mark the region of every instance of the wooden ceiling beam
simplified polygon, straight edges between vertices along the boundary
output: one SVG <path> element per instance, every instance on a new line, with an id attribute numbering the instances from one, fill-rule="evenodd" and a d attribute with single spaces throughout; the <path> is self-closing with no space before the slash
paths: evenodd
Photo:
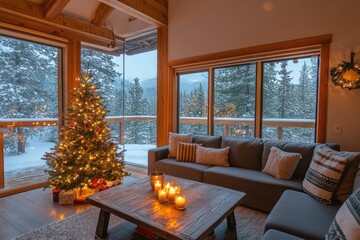
<path id="1" fill-rule="evenodd" d="M 136 18 L 144 21 L 153 25 L 159 26 L 167 26 L 168 22 L 167 17 L 168 19 L 168 4 L 166 0 L 98 0 L 101 2 L 111 6 L 116 9 L 124 12 Z"/>
<path id="2" fill-rule="evenodd" d="M 31 20 L 40 23 L 44 24 L 64 30 L 72 31 L 78 35 L 82 35 L 88 38 L 92 38 L 101 41 L 110 42 L 114 42 L 115 38 L 114 33 L 110 29 L 99 27 L 85 21 L 76 18 L 61 14 L 58 14 L 55 18 L 51 20 L 44 17 L 44 7 L 24 0 L 0 0 L 0 12 L 13 15 L 21 18 Z"/>
<path id="3" fill-rule="evenodd" d="M 44 24 L 27 19 L 19 19 L 18 17 L 4 13 L 0 11 L 0 27 L 3 27 L 13 31 L 17 30 L 12 26 L 16 26 L 23 31 L 28 29 L 60 37 L 67 39 L 72 39 L 88 43 L 102 47 L 111 49 L 113 47 L 107 42 L 101 41 L 81 35 L 77 34 L 73 32 Z M 32 33 L 28 31 L 31 36 Z"/>
<path id="4" fill-rule="evenodd" d="M 67 4 L 70 0 L 45 0 L 44 5 L 43 3 L 44 13 L 44 17 L 48 19 L 55 19 L 62 10 Z"/>
<path id="5" fill-rule="evenodd" d="M 99 27 L 103 25 L 103 24 L 107 19 L 112 12 L 113 12 L 114 8 L 110 6 L 103 3 L 99 3 L 101 4 L 97 7 L 94 17 L 92 19 L 91 23 Z"/>

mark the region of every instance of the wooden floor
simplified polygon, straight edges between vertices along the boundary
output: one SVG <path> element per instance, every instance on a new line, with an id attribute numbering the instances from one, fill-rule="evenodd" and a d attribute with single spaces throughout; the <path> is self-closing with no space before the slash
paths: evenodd
<path id="1" fill-rule="evenodd" d="M 11 239 L 22 234 L 23 233 L 31 231 L 74 214 L 79 213 L 92 206 L 88 204 L 65 205 L 61 206 L 53 202 L 51 189 L 46 189 L 45 191 L 41 188 L 1 198 L 0 199 L 0 240 L 6 240 Z M 147 171 L 145 168 L 137 167 L 127 167 L 127 171 L 133 175 L 125 178 L 124 183 L 133 181 L 137 178 L 146 176 Z"/>

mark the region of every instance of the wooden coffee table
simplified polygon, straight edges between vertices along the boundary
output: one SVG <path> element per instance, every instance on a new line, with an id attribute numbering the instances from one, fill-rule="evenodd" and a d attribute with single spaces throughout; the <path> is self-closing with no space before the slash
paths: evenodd
<path id="1" fill-rule="evenodd" d="M 176 186 L 180 184 L 182 193 L 186 196 L 186 209 L 181 211 L 176 209 L 173 203 L 159 203 L 149 183 L 148 177 L 126 184 L 114 187 L 105 191 L 99 192 L 87 198 L 88 203 L 101 208 L 95 235 L 96 239 L 103 239 L 107 238 L 110 213 L 145 228 L 158 235 L 166 239 L 204 239 L 213 233 L 215 228 L 227 217 L 227 222 L 228 234 L 231 238 L 236 239 L 236 223 L 234 214 L 234 210 L 239 204 L 245 195 L 245 193 L 229 189 L 203 183 L 183 179 L 170 176 L 165 176 L 165 182 L 174 182 Z"/>

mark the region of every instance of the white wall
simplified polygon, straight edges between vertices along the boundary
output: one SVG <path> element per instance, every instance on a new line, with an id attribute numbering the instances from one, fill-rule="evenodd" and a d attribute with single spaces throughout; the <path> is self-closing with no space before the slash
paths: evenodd
<path id="1" fill-rule="evenodd" d="M 360 62 L 360 0 L 354 0 L 214 0 L 169 0 L 169 60 L 173 60 L 188 57 L 265 44 L 327 34 L 333 34 L 333 40 L 331 45 L 330 68 L 343 60 L 350 61 L 350 50 L 356 51 L 355 61 Z M 327 142 L 335 142 L 341 145 L 342 150 L 355 151 L 360 151 L 360 89 L 350 91 L 335 87 L 333 83 L 329 81 L 328 117 L 327 130 Z M 334 128 L 336 124 L 342 124 L 342 134 L 335 134 Z"/>

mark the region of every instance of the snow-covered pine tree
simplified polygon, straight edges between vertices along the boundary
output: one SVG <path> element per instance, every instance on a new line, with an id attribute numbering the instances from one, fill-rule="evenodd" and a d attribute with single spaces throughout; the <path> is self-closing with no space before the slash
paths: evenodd
<path id="1" fill-rule="evenodd" d="M 53 101 L 53 96 L 57 96 L 57 77 L 57 60 L 57 49 L 49 46 L 15 39 L 8 37 L 0 37 L 0 101 L 3 105 L 0 109 L 0 114 L 1 118 L 16 118 L 14 119 L 29 118 L 57 117 L 57 101 Z M 15 152 L 19 154 L 24 153 L 27 143 L 27 139 L 33 135 L 36 135 L 39 130 L 24 128 L 14 128 L 6 131 L 7 136 L 5 139 L 5 147 L 6 151 Z"/>
<path id="2" fill-rule="evenodd" d="M 122 181 L 123 177 L 128 174 L 124 170 L 124 164 L 123 151 L 119 152 L 116 144 L 111 140 L 110 129 L 104 120 L 107 112 L 102 103 L 103 99 L 99 92 L 99 88 L 94 78 L 89 74 L 85 74 L 79 79 L 80 84 L 71 94 L 71 101 L 68 106 L 65 116 L 65 126 L 60 130 L 59 139 L 59 143 L 52 149 L 53 151 L 44 155 L 44 159 L 48 166 L 47 172 L 49 176 L 47 186 L 67 191 L 76 188 L 91 187 L 91 182 L 96 178 L 111 180 L 117 179 Z"/>
<path id="3" fill-rule="evenodd" d="M 121 73 L 116 71 L 118 64 L 114 60 L 114 56 L 97 51 L 86 48 L 81 48 L 81 67 L 83 72 L 92 72 L 96 73 L 93 77 L 96 81 L 100 83 L 100 88 L 103 93 L 104 102 L 103 103 L 105 107 L 109 112 L 113 116 L 119 116 L 119 110 L 121 110 L 118 105 L 115 104 L 119 101 L 116 100 L 119 89 L 115 88 L 116 84 L 120 87 L 120 83 L 121 82 L 115 84 L 115 81 L 121 77 Z"/>
<path id="4" fill-rule="evenodd" d="M 125 115 L 128 116 L 133 116 L 148 115 L 149 105 L 147 101 L 143 96 L 144 91 L 140 84 L 139 79 L 135 77 L 134 82 L 128 92 L 128 99 L 127 99 Z M 149 139 L 147 139 L 147 135 L 149 123 L 141 121 L 129 121 L 131 122 L 126 122 L 125 127 L 126 132 L 125 136 L 127 136 L 126 143 L 137 144 L 147 143 Z"/>

